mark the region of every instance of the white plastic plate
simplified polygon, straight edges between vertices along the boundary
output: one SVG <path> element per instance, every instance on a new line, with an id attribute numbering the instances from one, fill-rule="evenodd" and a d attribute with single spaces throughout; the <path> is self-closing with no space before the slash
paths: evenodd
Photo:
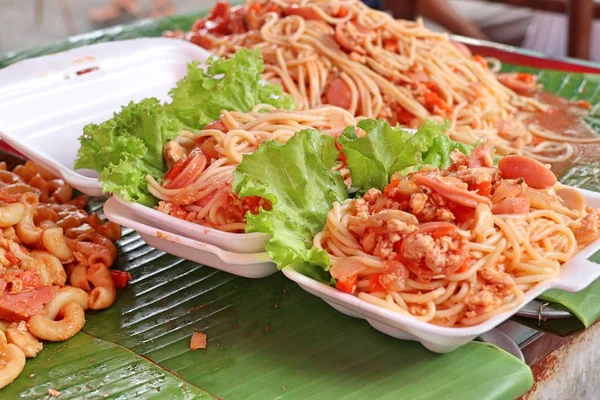
<path id="1" fill-rule="evenodd" d="M 174 217 L 161 212 L 153 208 L 142 205 L 137 203 L 129 202 L 115 195 L 113 197 L 119 202 L 121 206 L 126 207 L 135 217 L 138 220 L 160 229 L 182 235 L 188 238 L 217 246 L 223 249 L 238 253 L 255 253 L 265 251 L 265 242 L 269 237 L 269 235 L 260 233 L 234 233 L 226 232 Z"/>
<path id="2" fill-rule="evenodd" d="M 268 276 L 277 272 L 277 268 L 266 253 L 246 254 L 233 253 L 211 245 L 157 229 L 135 220 L 129 209 L 123 206 L 113 197 L 104 204 L 104 214 L 110 220 L 120 225 L 134 229 L 148 245 L 171 254 L 236 275 L 251 278 L 260 278 Z"/>
<path id="3" fill-rule="evenodd" d="M 520 306 L 500 314 L 480 324 L 470 327 L 451 328 L 438 326 L 418 320 L 409 316 L 399 314 L 364 301 L 353 295 L 341 292 L 334 288 L 316 281 L 295 271 L 290 267 L 283 268 L 283 273 L 306 291 L 322 299 L 338 311 L 350 316 L 364 319 L 376 329 L 390 336 L 401 339 L 418 341 L 431 351 L 439 353 L 449 352 L 471 341 L 486 332 L 491 330 L 515 314 L 518 309 L 537 297 L 546 290 L 554 288 L 572 292 L 580 291 L 600 277 L 600 265 L 587 259 L 600 249 L 600 239 L 585 248 L 569 261 L 563 265 L 558 276 L 552 279 L 540 283 L 526 293 Z M 589 206 L 600 209 L 600 193 L 585 190 L 581 190 Z"/>
<path id="4" fill-rule="evenodd" d="M 111 117 L 114 112 L 130 102 L 153 96 L 163 101 L 169 100 L 168 91 L 180 79 L 185 76 L 187 63 L 193 60 L 205 61 L 211 54 L 200 47 L 185 41 L 161 38 L 120 41 L 87 46 L 51 55 L 26 60 L 0 70 L 0 134 L 2 139 L 22 153 L 60 176 L 80 191 L 89 195 L 102 195 L 95 171 L 73 171 L 73 165 L 79 145 L 78 138 L 87 123 L 99 123 Z"/>

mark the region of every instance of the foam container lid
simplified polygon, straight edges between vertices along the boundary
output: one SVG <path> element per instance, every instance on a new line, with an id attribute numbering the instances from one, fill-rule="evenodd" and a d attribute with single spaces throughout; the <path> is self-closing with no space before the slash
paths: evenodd
<path id="1" fill-rule="evenodd" d="M 103 194 L 95 171 L 83 170 L 73 171 L 73 165 L 79 145 L 78 139 L 87 123 L 99 123 L 112 117 L 113 113 L 131 101 L 138 101 L 146 97 L 156 97 L 163 102 L 169 100 L 168 91 L 180 79 L 185 76 L 187 63 L 194 60 L 205 61 L 212 55 L 200 47 L 185 41 L 163 38 L 153 38 L 113 42 L 87 46 L 51 55 L 26 60 L 0 70 L 0 137 L 18 151 L 47 168 L 85 194 L 96 196 Z"/>
<path id="2" fill-rule="evenodd" d="M 170 101 L 168 91 L 186 74 L 188 62 L 195 60 L 204 62 L 212 55 L 200 47 L 185 41 L 161 38 L 153 38 L 114 42 L 87 46 L 47 56 L 22 61 L 0 71 L 0 136 L 11 146 L 26 156 L 55 173 L 83 193 L 94 196 L 103 195 L 96 171 L 84 170 L 73 171 L 73 164 L 80 145 L 78 140 L 86 124 L 102 122 L 112 117 L 113 113 L 131 101 L 138 101 L 146 97 L 156 97 L 162 101 Z M 211 244 L 232 252 L 249 253 L 263 252 L 268 235 L 257 233 L 228 233 L 166 215 L 152 208 L 117 198 L 120 203 L 134 213 L 138 219 L 158 228 Z"/>

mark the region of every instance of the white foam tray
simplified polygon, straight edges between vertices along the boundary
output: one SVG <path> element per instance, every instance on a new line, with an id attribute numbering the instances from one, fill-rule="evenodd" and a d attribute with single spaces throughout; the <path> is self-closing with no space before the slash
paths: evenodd
<path id="1" fill-rule="evenodd" d="M 113 196 L 122 206 L 128 208 L 131 213 L 139 220 L 161 229 L 175 233 L 196 240 L 217 246 L 226 250 L 239 253 L 250 253 L 263 252 L 265 249 L 265 242 L 269 237 L 269 235 L 260 233 L 231 233 L 222 231 L 187 221 L 168 215 L 157 210 L 137 203 L 129 202 L 117 196 Z"/>
<path id="2" fill-rule="evenodd" d="M 364 319 L 377 330 L 387 335 L 400 339 L 417 341 L 433 352 L 442 353 L 449 352 L 471 341 L 481 335 L 493 329 L 516 313 L 518 309 L 537 297 L 546 290 L 554 288 L 572 292 L 580 291 L 600 277 L 600 264 L 595 263 L 588 260 L 590 256 L 600 249 L 600 239 L 591 244 L 562 266 L 561 270 L 558 276 L 550 280 L 540 283 L 526 293 L 522 302 L 518 307 L 500 314 L 480 324 L 470 327 L 451 328 L 438 326 L 418 320 L 409 316 L 399 314 L 364 301 L 353 295 L 344 293 L 301 274 L 289 267 L 283 268 L 283 273 L 306 291 L 320 298 L 337 310 L 349 316 Z M 600 209 L 600 193 L 585 190 L 581 190 L 590 206 Z"/>
<path id="3" fill-rule="evenodd" d="M 185 41 L 160 38 L 123 41 L 87 46 L 47 56 L 27 60 L 13 65 L 0 71 L 0 137 L 23 154 L 54 172 L 82 192 L 94 196 L 102 195 L 102 190 L 95 171 L 83 170 L 73 171 L 73 165 L 79 145 L 78 139 L 85 125 L 92 122 L 98 123 L 111 118 L 113 113 L 131 101 L 137 101 L 153 95 L 162 101 L 169 101 L 168 91 L 185 75 L 187 63 L 194 60 L 205 61 L 211 54 L 200 47 Z M 244 234 L 234 234 L 221 231 L 169 216 L 154 209 L 118 198 L 119 202 L 130 209 L 138 220 L 168 231 L 239 253 L 254 253 L 263 252 L 268 235 L 258 233 Z M 77 76 L 77 71 L 84 71 L 90 68 L 99 68 L 94 71 Z"/>
<path id="4" fill-rule="evenodd" d="M 168 253 L 217 269 L 236 275 L 251 278 L 260 278 L 268 276 L 277 272 L 277 268 L 266 252 L 251 254 L 243 254 L 226 251 L 218 247 L 158 229 L 138 221 L 128 208 L 124 207 L 113 196 L 104 205 L 104 214 L 110 220 L 120 225 L 134 229 L 148 245 Z"/>
<path id="5" fill-rule="evenodd" d="M 130 102 L 153 96 L 163 101 L 169 100 L 168 91 L 180 79 L 185 76 L 187 63 L 194 60 L 204 61 L 211 55 L 207 51 L 186 41 L 162 38 L 121 41 L 87 46 L 51 55 L 26 60 L 0 70 L 0 137 L 17 150 L 60 176 L 80 191 L 89 195 L 102 195 L 95 171 L 73 171 L 73 165 L 79 145 L 78 138 L 87 123 L 99 123 L 112 117 L 113 113 Z M 82 75 L 77 73 L 96 68 Z"/>

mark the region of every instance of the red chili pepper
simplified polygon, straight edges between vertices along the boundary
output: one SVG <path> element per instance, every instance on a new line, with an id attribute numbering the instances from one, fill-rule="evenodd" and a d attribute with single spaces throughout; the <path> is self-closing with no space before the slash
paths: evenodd
<path id="1" fill-rule="evenodd" d="M 199 19 L 195 21 L 191 28 L 191 31 L 194 32 L 198 32 L 203 29 L 204 29 L 206 25 L 206 21 L 203 19 Z"/>
<path id="2" fill-rule="evenodd" d="M 437 228 L 432 233 L 431 231 L 431 236 L 435 239 L 442 238 L 440 237 L 448 236 L 457 229 L 454 225 L 449 224 L 447 225 L 441 226 Z"/>
<path id="3" fill-rule="evenodd" d="M 440 98 L 438 94 L 430 91 L 430 92 L 425 93 L 425 105 L 431 110 L 435 109 L 434 108 L 434 107 L 438 107 L 442 112 L 448 113 L 451 111 L 446 102 L 441 98 Z"/>
<path id="4" fill-rule="evenodd" d="M 206 30 L 204 30 L 198 33 L 194 33 L 190 36 L 189 41 L 205 49 L 209 50 L 213 47 L 214 43 L 213 42 L 210 38 L 206 36 Z"/>
<path id="5" fill-rule="evenodd" d="M 343 147 L 338 142 L 338 138 L 335 138 L 335 145 L 338 150 L 340 154 L 338 160 L 345 164 L 347 164 L 347 159 L 344 153 L 343 152 Z"/>

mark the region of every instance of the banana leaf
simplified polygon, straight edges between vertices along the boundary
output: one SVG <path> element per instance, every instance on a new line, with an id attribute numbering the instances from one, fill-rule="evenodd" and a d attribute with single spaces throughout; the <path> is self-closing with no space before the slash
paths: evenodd
<path id="1" fill-rule="evenodd" d="M 533 383 L 530 368 L 492 345 L 474 342 L 446 355 L 433 354 L 416 343 L 395 340 L 372 329 L 366 322 L 341 315 L 319 300 L 307 294 L 279 274 L 260 280 L 243 279 L 165 254 L 149 247 L 133 232 L 128 232 L 119 243 L 120 252 L 116 267 L 133 273 L 134 282 L 119 293 L 116 303 L 108 310 L 88 314 L 84 331 L 65 343 L 48 344 L 38 357 L 28 362 L 25 372 L 12 384 L 0 392 L 3 398 L 45 398 L 47 388 L 62 391 L 61 398 L 80 397 L 139 398 L 208 398 L 212 395 L 224 398 L 346 398 L 493 399 L 515 398 L 527 391 Z M 0 58 L 0 68 L 24 59 L 93 43 L 160 35 L 163 30 L 188 29 L 199 14 L 149 20 L 78 36 L 49 45 L 7 54 Z M 598 101 L 600 90 L 596 77 L 543 71 L 540 77 L 547 89 L 560 95 Z M 577 166 L 588 173 L 587 178 L 567 175 L 567 182 L 598 190 L 596 166 Z M 189 338 L 196 330 L 208 333 L 207 350 L 189 351 Z M 517 67 L 504 65 L 506 72 Z"/>
<path id="2" fill-rule="evenodd" d="M 203 399 L 214 399 L 215 397 L 188 383 L 157 365 L 121 346 L 83 333 L 80 333 L 66 342 L 45 344 L 44 349 L 32 360 L 28 360 L 20 377 L 12 385 L 0 391 L 1 398 L 22 398 L 27 399 L 48 398 L 48 389 L 60 391 L 60 399 L 81 398 L 134 398 Z"/>

